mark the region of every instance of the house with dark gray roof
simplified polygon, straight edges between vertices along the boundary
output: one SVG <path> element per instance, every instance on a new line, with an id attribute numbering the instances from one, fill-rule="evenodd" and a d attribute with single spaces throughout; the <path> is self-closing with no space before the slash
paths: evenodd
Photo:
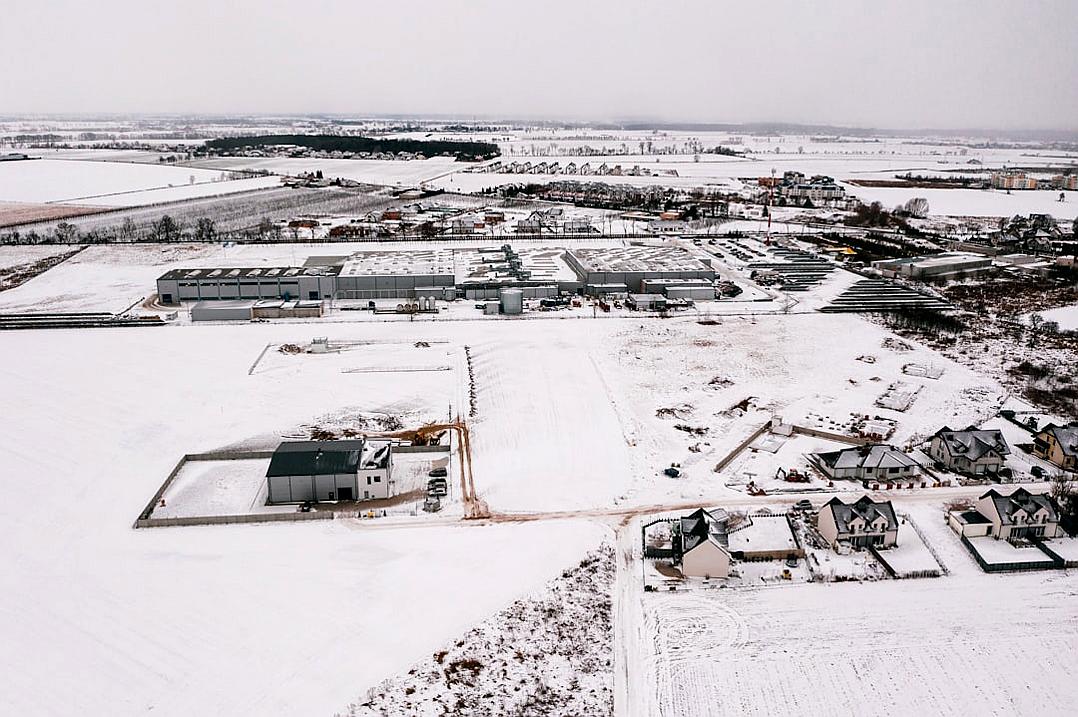
<path id="1" fill-rule="evenodd" d="M 1005 460 L 1010 451 L 1001 431 L 997 429 L 981 430 L 971 427 L 957 431 L 944 426 L 931 437 L 928 453 L 936 461 L 952 471 L 960 474 L 976 476 L 995 475 L 1004 465 Z"/>
<path id="2" fill-rule="evenodd" d="M 293 441 L 281 443 L 273 454 L 266 474 L 268 494 L 267 503 L 274 504 L 332 501 L 356 501 L 388 498 L 395 494 L 392 478 L 392 446 L 387 442 L 374 442 L 363 439 L 332 441 Z"/>
<path id="3" fill-rule="evenodd" d="M 1032 493 L 1024 488 L 1019 487 L 1009 494 L 1005 494 L 994 488 L 980 496 L 975 505 L 976 512 L 988 521 L 988 527 L 976 533 L 983 535 L 989 535 L 997 539 L 1014 540 L 1041 538 L 1050 539 L 1060 535 L 1059 514 L 1051 498 L 1046 494 Z M 968 537 L 976 537 L 973 533 L 966 531 L 959 531 Z"/>
<path id="4" fill-rule="evenodd" d="M 1066 470 L 1073 471 L 1078 471 L 1078 422 L 1073 422 L 1064 426 L 1049 423 L 1034 435 L 1033 450 L 1034 454 Z"/>
<path id="5" fill-rule="evenodd" d="M 675 553 L 680 556 L 682 574 L 687 576 L 717 578 L 724 578 L 729 575 L 731 560 L 731 556 L 726 544 L 726 528 L 727 514 L 723 511 L 711 512 L 703 509 L 699 509 L 679 519 L 675 549 Z"/>
<path id="6" fill-rule="evenodd" d="M 891 446 L 879 444 L 868 444 L 832 452 L 816 453 L 810 456 L 821 470 L 832 479 L 874 480 L 882 481 L 907 479 L 919 473 L 919 464 L 905 453 Z"/>
<path id="7" fill-rule="evenodd" d="M 854 547 L 869 547 L 886 548 L 896 545 L 899 522 L 890 501 L 876 501 L 867 495 L 848 505 L 836 496 L 822 506 L 817 517 L 817 528 L 822 537 L 833 547 L 837 547 L 841 542 Z"/>

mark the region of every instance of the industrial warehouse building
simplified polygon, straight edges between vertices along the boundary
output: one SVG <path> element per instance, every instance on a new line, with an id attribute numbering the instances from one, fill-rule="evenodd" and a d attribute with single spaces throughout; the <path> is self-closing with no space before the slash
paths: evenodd
<path id="1" fill-rule="evenodd" d="M 454 299 L 456 280 L 452 252 L 445 250 L 417 250 L 413 251 L 379 251 L 358 253 L 348 257 L 337 270 L 334 298 L 349 299 L 414 298 L 429 296 L 439 299 Z"/>
<path id="2" fill-rule="evenodd" d="M 632 246 L 626 247 L 574 249 L 566 253 L 566 260 L 580 278 L 588 295 L 613 294 L 637 294 L 648 293 L 643 284 L 647 280 L 659 281 L 680 279 L 712 282 L 717 274 L 708 262 L 679 247 L 661 246 Z"/>
<path id="3" fill-rule="evenodd" d="M 462 297 L 471 300 L 500 299 L 504 289 L 520 289 L 525 299 L 549 298 L 560 294 L 585 292 L 591 295 L 664 293 L 670 298 L 714 299 L 713 283 L 716 273 L 708 262 L 677 246 L 640 246 L 574 249 L 531 247 L 518 251 L 505 245 L 485 248 L 358 252 L 348 256 L 311 256 L 302 267 L 173 269 L 157 279 L 157 292 L 161 303 L 170 304 L 191 301 L 298 301 L 436 298 L 444 301 Z"/>
<path id="4" fill-rule="evenodd" d="M 280 299 L 285 300 L 317 300 L 333 298 L 336 288 L 336 275 L 338 267 L 264 267 L 260 268 L 229 268 L 177 269 L 167 272 L 157 280 L 157 293 L 162 303 L 171 304 L 183 301 Z"/>
<path id="5" fill-rule="evenodd" d="M 975 276 L 992 270 L 992 259 L 981 255 L 956 252 L 946 252 L 937 255 L 874 261 L 871 266 L 880 271 L 882 275 L 888 277 L 902 276 L 923 280 L 952 278 L 959 276 Z"/>
<path id="6" fill-rule="evenodd" d="M 368 500 L 388 498 L 395 494 L 392 472 L 392 445 L 387 442 L 372 442 L 361 439 L 333 441 L 298 441 L 281 443 L 274 453 L 267 471 L 268 504 L 282 504 L 306 502 Z"/>

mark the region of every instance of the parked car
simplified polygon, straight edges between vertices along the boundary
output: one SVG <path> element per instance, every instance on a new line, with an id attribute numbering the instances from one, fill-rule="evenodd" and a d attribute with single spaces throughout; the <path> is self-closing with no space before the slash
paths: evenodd
<path id="1" fill-rule="evenodd" d="M 299 505 L 298 512 L 310 512 L 313 505 L 311 501 L 304 501 Z"/>
<path id="2" fill-rule="evenodd" d="M 794 504 L 794 510 L 805 512 L 809 512 L 813 510 L 812 502 L 806 499 L 803 499 Z"/>
<path id="3" fill-rule="evenodd" d="M 448 471 L 446 467 L 437 467 L 428 472 L 428 476 L 434 478 L 444 478 L 448 476 Z"/>
<path id="4" fill-rule="evenodd" d="M 1030 475 L 1038 479 L 1044 477 L 1044 470 L 1039 466 L 1033 465 L 1030 469 Z"/>
<path id="5" fill-rule="evenodd" d="M 423 507 L 423 511 L 428 512 L 437 512 L 441 510 L 441 502 L 439 498 L 434 496 L 429 496 L 424 500 Z"/>
<path id="6" fill-rule="evenodd" d="M 798 563 L 798 558 L 791 556 L 786 559 L 785 563 L 788 567 L 792 568 L 797 567 Z"/>
<path id="7" fill-rule="evenodd" d="M 435 478 L 428 481 L 428 494 L 437 497 L 446 496 L 448 493 L 448 486 L 447 481 L 443 478 Z"/>

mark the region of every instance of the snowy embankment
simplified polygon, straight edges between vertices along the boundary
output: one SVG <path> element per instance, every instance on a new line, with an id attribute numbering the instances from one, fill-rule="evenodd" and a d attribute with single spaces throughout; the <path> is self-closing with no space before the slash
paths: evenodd
<path id="1" fill-rule="evenodd" d="M 517 601 L 409 671 L 369 691 L 363 702 L 350 705 L 346 713 L 349 717 L 381 715 L 600 715 L 613 713 L 612 599 L 611 594 L 614 572 L 614 550 L 606 544 L 553 581 L 540 595 Z"/>

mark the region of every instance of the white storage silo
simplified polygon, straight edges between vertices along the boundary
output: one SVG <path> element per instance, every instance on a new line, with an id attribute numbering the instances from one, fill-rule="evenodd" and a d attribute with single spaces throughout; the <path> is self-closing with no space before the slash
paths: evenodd
<path id="1" fill-rule="evenodd" d="M 501 290 L 500 295 L 501 310 L 503 314 L 512 315 L 518 315 L 523 313 L 523 291 L 520 289 L 508 288 Z"/>

